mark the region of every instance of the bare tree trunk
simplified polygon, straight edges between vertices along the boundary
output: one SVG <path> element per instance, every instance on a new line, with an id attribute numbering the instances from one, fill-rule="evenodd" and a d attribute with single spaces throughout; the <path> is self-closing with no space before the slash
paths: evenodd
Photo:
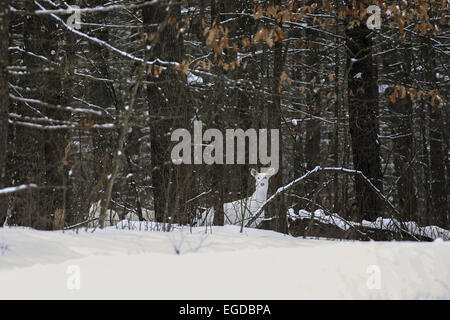
<path id="1" fill-rule="evenodd" d="M 283 52 L 282 53 L 283 44 L 281 40 L 275 42 L 273 49 L 272 98 L 273 102 L 272 105 L 268 106 L 268 130 L 273 129 L 280 129 L 281 123 L 281 85 L 280 78 L 284 67 Z M 273 218 L 273 220 L 270 224 L 272 229 L 284 233 L 288 232 L 287 227 L 286 210 L 284 197 L 278 197 L 273 204 L 268 210 L 267 216 Z M 279 172 L 271 179 L 270 188 L 272 192 L 283 184 L 283 136 L 281 131 L 280 133 L 279 148 Z M 274 5 L 281 5 L 281 0 L 274 0 Z M 275 27 L 282 28 L 282 24 L 278 23 Z"/>
<path id="2" fill-rule="evenodd" d="M 377 136 L 378 134 L 378 90 L 376 68 L 373 64 L 371 48 L 372 44 L 370 32 L 364 25 L 346 31 L 347 41 L 347 58 L 349 113 L 349 123 L 354 166 L 356 170 L 362 171 L 366 177 L 370 179 L 378 189 L 382 190 L 382 182 L 381 163 L 379 145 Z M 381 215 L 381 209 L 378 198 L 363 182 L 360 177 L 356 177 L 355 187 L 359 218 L 372 221 Z"/>
<path id="3" fill-rule="evenodd" d="M 446 125 L 442 122 L 444 118 L 442 112 L 443 107 L 439 105 L 441 101 L 437 99 L 434 100 L 428 96 L 426 106 L 427 104 L 430 119 L 429 128 L 430 163 L 431 177 L 431 217 L 432 223 L 444 228 L 448 228 L 450 220 L 448 208 L 448 187 L 446 179 L 445 166 L 445 162 L 449 155 L 444 155 L 444 137 L 445 135 L 443 131 L 446 126 L 448 127 L 448 122 Z M 429 37 L 426 42 L 422 47 L 423 59 L 424 59 L 425 79 L 433 91 L 438 91 L 436 75 L 436 55 Z M 434 18 L 435 14 L 434 10 L 429 10 L 430 19 Z M 444 92 L 441 89 L 441 94 Z"/>
<path id="4" fill-rule="evenodd" d="M 92 131 L 93 157 L 95 166 L 91 169 L 93 174 L 89 175 L 86 182 L 95 185 L 98 181 L 102 185 L 107 185 L 107 180 L 100 181 L 107 177 L 108 173 L 112 171 L 112 166 L 115 132 L 109 132 L 104 130 L 94 129 Z M 106 108 L 115 105 L 117 112 L 120 112 L 120 106 L 116 96 L 114 86 L 104 81 L 91 80 L 87 88 L 87 95 L 90 101 L 95 105 Z M 95 62 L 90 65 L 92 75 L 100 78 L 110 78 L 110 66 L 106 62 L 110 57 L 109 51 L 95 42 L 89 42 L 89 60 Z M 108 12 L 100 12 L 94 15 L 87 15 L 83 17 L 89 23 L 105 23 L 108 16 Z M 103 41 L 109 42 L 109 28 L 97 28 L 93 30 L 92 35 Z M 102 123 L 111 119 L 106 119 L 102 116 L 95 116 L 91 119 L 95 123 Z M 106 0 L 94 0 L 90 2 L 90 6 L 101 6 L 105 4 Z M 89 208 L 91 203 L 87 203 L 83 208 Z M 90 188 L 84 188 L 86 190 L 80 190 L 82 194 Z M 89 212 L 81 212 L 83 215 Z M 101 192 L 98 196 L 102 197 Z M 98 201 L 97 196 L 94 200 Z M 84 200 L 91 200 L 86 198 Z"/>
<path id="5" fill-rule="evenodd" d="M 333 127 L 333 135 L 332 156 L 333 162 L 335 167 L 339 167 L 339 160 L 340 156 L 339 152 L 340 140 L 339 132 L 342 125 L 340 122 L 340 117 L 341 119 L 343 101 L 342 96 L 343 91 L 342 84 L 340 81 L 340 75 L 343 69 L 342 66 L 343 64 L 341 58 L 342 54 L 339 48 L 339 44 L 341 44 L 341 40 L 336 40 L 337 42 L 335 53 L 335 57 L 334 84 L 335 88 L 334 89 L 335 98 L 334 105 L 334 115 L 336 122 Z M 334 176 L 333 191 L 334 196 L 333 199 L 333 212 L 339 213 L 346 206 L 343 202 L 342 192 L 341 191 L 343 187 L 342 184 L 343 180 L 340 181 L 337 172 Z M 336 24 L 335 30 L 336 34 L 340 32 L 339 24 Z"/>
<path id="6" fill-rule="evenodd" d="M 6 186 L 6 156 L 8 148 L 8 122 L 9 100 L 8 73 L 7 68 L 9 64 L 9 56 L 8 52 L 9 40 L 9 0 L 0 2 L 0 189 Z M 6 218 L 8 206 L 8 196 L 0 196 L 0 227 L 3 225 Z"/>
<path id="7" fill-rule="evenodd" d="M 397 101 L 391 105 L 392 109 L 396 111 L 397 115 L 393 117 L 393 129 L 394 139 L 393 143 L 394 149 L 394 162 L 396 174 L 398 176 L 397 183 L 397 194 L 401 216 L 404 221 L 409 221 L 415 218 L 416 208 L 416 197 L 414 189 L 415 183 L 414 185 L 413 153 L 412 149 L 413 145 L 411 118 L 412 103 L 410 99 L 407 98 Z"/>
<path id="8" fill-rule="evenodd" d="M 63 187 L 65 183 L 66 168 L 64 162 L 68 140 L 67 129 L 41 131 L 37 129 L 21 129 L 17 138 L 21 149 L 18 154 L 23 160 L 25 175 L 19 174 L 17 181 L 35 180 L 30 182 L 39 184 L 43 189 L 30 191 L 27 201 L 20 200 L 17 208 L 18 219 L 25 225 L 41 229 L 53 229 L 55 220 L 59 223 L 64 220 L 65 206 L 65 193 Z M 64 104 L 64 85 L 67 75 L 65 71 L 70 66 L 70 62 L 66 60 L 62 68 L 52 67 L 59 62 L 58 58 L 64 56 L 64 50 L 58 38 L 63 34 L 51 17 L 31 16 L 25 19 L 24 32 L 24 40 L 25 50 L 31 52 L 36 56 L 24 54 L 24 61 L 27 69 L 31 70 L 27 79 L 27 85 L 30 89 L 29 97 L 55 105 Z M 70 115 L 66 111 L 45 108 L 41 114 L 51 119 L 66 119 Z M 34 10 L 40 7 L 33 4 L 27 4 L 29 9 Z M 48 61 L 53 63 L 44 62 L 37 56 L 43 56 Z M 35 112 L 30 112 L 29 108 L 25 106 L 28 114 L 35 116 Z M 36 77 L 41 79 L 36 83 Z"/>
<path id="9" fill-rule="evenodd" d="M 171 123 L 163 118 L 169 115 L 180 113 L 182 108 L 188 108 L 183 100 L 184 79 L 180 72 L 170 67 L 160 73 L 155 73 L 155 68 L 160 67 L 155 64 L 153 68 L 153 76 L 148 77 L 154 84 L 148 86 L 147 95 L 147 101 L 150 114 L 155 117 L 159 117 L 160 121 L 154 123 L 151 127 L 151 156 L 152 168 L 151 177 L 154 200 L 155 217 L 157 222 L 166 222 L 170 216 L 175 216 L 175 198 L 176 186 L 173 180 L 177 175 L 172 171 L 181 170 L 173 165 L 170 158 L 170 130 L 181 123 Z M 168 23 L 161 32 L 161 39 L 152 50 L 152 57 L 168 61 L 176 61 L 181 62 L 183 55 L 183 37 L 178 32 L 176 25 L 172 23 Z M 160 25 L 163 20 L 169 18 L 165 6 L 147 6 L 143 10 L 144 25 L 148 26 L 152 24 Z M 170 18 L 176 21 L 180 21 L 180 6 L 170 4 L 169 12 Z M 155 32 L 153 27 L 146 27 L 149 33 Z"/>
<path id="10" fill-rule="evenodd" d="M 307 39 L 312 45 L 306 59 L 306 63 L 309 68 L 306 79 L 309 83 L 309 88 L 306 92 L 307 99 L 308 111 L 311 116 L 307 119 L 305 127 L 305 149 L 303 153 L 306 161 L 306 166 L 307 170 L 311 170 L 316 166 L 320 164 L 320 151 L 321 129 L 320 121 L 316 117 L 320 117 L 322 106 L 320 96 L 320 84 L 316 80 L 318 77 L 318 71 L 320 67 L 319 54 L 317 47 L 312 41 L 318 35 L 312 30 L 307 30 Z M 317 177 L 313 177 L 310 182 L 305 184 L 305 188 L 310 191 L 310 196 L 318 196 L 316 189 L 319 185 Z M 310 209 L 314 212 L 314 207 Z"/>
<path id="11" fill-rule="evenodd" d="M 397 179 L 396 183 L 397 191 L 397 196 L 401 218 L 405 221 L 416 220 L 417 204 L 415 191 L 414 172 L 414 153 L 413 146 L 414 138 L 412 126 L 412 115 L 413 105 L 409 95 L 407 95 L 405 89 L 404 94 L 394 101 L 390 99 L 388 101 L 388 109 L 393 112 L 392 121 L 392 131 L 394 166 Z M 401 84 L 407 88 L 411 87 L 410 79 L 411 61 L 411 53 L 401 57 L 397 51 L 391 55 L 388 55 L 389 59 L 385 58 L 385 72 L 391 74 L 396 74 Z M 400 63 L 392 63 L 392 60 L 402 62 Z M 391 89 L 387 93 L 392 94 Z M 402 52 L 408 52 L 406 49 Z"/>

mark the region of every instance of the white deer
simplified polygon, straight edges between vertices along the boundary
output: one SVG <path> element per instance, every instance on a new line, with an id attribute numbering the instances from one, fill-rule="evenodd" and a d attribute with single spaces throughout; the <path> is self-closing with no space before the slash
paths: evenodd
<path id="1" fill-rule="evenodd" d="M 243 221 L 245 226 L 248 222 L 267 199 L 267 195 L 270 177 L 275 174 L 274 168 L 270 168 L 259 173 L 255 169 L 251 169 L 251 174 L 255 179 L 256 189 L 252 196 L 244 199 L 233 201 L 234 202 L 224 204 L 224 224 L 241 225 Z M 214 217 L 214 209 L 210 208 L 203 213 L 198 225 L 213 225 Z M 264 210 L 259 217 L 249 227 L 256 227 L 264 220 Z"/>
<path id="2" fill-rule="evenodd" d="M 276 173 L 273 167 L 259 172 L 252 168 L 250 172 L 255 179 L 256 190 L 250 197 L 224 204 L 224 224 L 238 225 L 247 224 L 248 222 L 267 199 L 267 195 L 270 177 Z M 98 225 L 98 219 L 100 215 L 100 201 L 91 206 L 89 217 L 90 220 L 89 227 L 94 227 Z M 201 215 L 201 217 L 197 223 L 198 226 L 205 225 L 213 225 L 214 217 L 214 209 L 211 208 L 204 211 Z M 115 225 L 120 220 L 119 215 L 116 211 L 109 209 L 105 221 L 105 226 Z M 150 210 L 143 208 L 142 210 L 143 218 L 147 221 L 155 221 L 155 215 L 154 210 Z M 122 218 L 131 221 L 139 221 L 138 215 L 134 212 L 130 212 Z M 264 210 L 257 219 L 253 221 L 250 227 L 256 227 L 264 220 Z"/>

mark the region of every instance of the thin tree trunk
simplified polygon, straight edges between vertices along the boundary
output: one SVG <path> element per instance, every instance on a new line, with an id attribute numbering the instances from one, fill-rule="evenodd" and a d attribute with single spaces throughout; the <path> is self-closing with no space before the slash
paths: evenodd
<path id="1" fill-rule="evenodd" d="M 8 52 L 9 40 L 9 0 L 0 2 L 0 189 L 6 186 L 7 182 L 6 175 L 6 156 L 8 148 L 8 122 L 9 100 L 8 72 L 7 67 L 9 64 L 9 56 Z M 0 196 L 0 227 L 3 226 L 7 214 L 8 204 L 8 196 Z"/>
<path id="2" fill-rule="evenodd" d="M 409 221 L 416 218 L 417 204 L 415 190 L 413 160 L 414 162 L 412 119 L 412 114 L 413 106 L 411 100 L 405 89 L 403 94 L 394 101 L 388 99 L 388 108 L 394 112 L 392 119 L 392 127 L 394 166 L 397 178 L 396 184 L 397 190 L 397 196 L 401 218 L 405 221 Z M 400 56 L 398 52 L 390 55 L 386 62 L 385 72 L 392 74 L 397 74 L 399 79 L 404 87 L 411 88 L 410 78 L 411 62 L 411 51 L 401 50 L 407 55 Z M 402 62 L 401 64 L 395 62 Z"/>
<path id="3" fill-rule="evenodd" d="M 59 224 L 63 223 L 65 212 L 65 192 L 63 187 L 65 183 L 66 168 L 64 161 L 68 141 L 67 130 L 47 130 L 43 132 L 38 129 L 21 130 L 21 134 L 18 138 L 21 150 L 18 157 L 25 156 L 24 166 L 25 176 L 20 176 L 18 180 L 28 181 L 29 178 L 37 180 L 30 181 L 43 187 L 43 189 L 30 191 L 30 199 L 24 203 L 19 203 L 18 211 L 19 219 L 25 225 L 41 229 L 53 229 L 55 221 Z M 64 104 L 64 85 L 67 75 L 62 68 L 53 68 L 48 64 L 43 64 L 42 60 L 34 56 L 25 55 L 24 59 L 26 67 L 31 71 L 27 79 L 27 85 L 30 89 L 29 97 L 55 105 Z M 29 51 L 38 56 L 44 56 L 48 61 L 59 62 L 58 57 L 64 56 L 64 49 L 59 40 L 62 31 L 56 26 L 56 22 L 50 17 L 31 16 L 25 20 L 24 37 L 25 50 Z M 41 113 L 51 119 L 59 119 L 63 120 L 70 116 L 66 111 L 49 109 L 45 108 Z M 39 5 L 27 4 L 31 10 L 39 9 Z M 64 67 L 70 67 L 70 63 L 66 59 Z M 40 77 L 39 83 L 36 82 L 36 77 Z M 31 136 L 34 141 L 29 141 Z M 29 114 L 35 116 L 35 112 Z M 24 134 L 28 135 L 25 139 Z"/>
<path id="4" fill-rule="evenodd" d="M 273 49 L 272 97 L 272 105 L 268 106 L 268 130 L 273 129 L 280 129 L 281 123 L 281 84 L 280 79 L 284 65 L 282 47 L 283 49 L 283 44 L 281 40 L 275 42 Z M 284 233 L 288 233 L 287 226 L 286 211 L 284 197 L 280 197 L 275 200 L 273 205 L 268 209 L 267 216 L 274 218 L 270 224 L 272 229 Z M 279 148 L 279 169 L 277 174 L 271 178 L 270 188 L 272 192 L 281 185 L 283 184 L 283 136 L 281 131 L 280 133 Z M 274 5 L 281 5 L 281 0 L 274 0 Z M 282 28 L 282 24 L 279 23 L 275 26 Z"/>
<path id="5" fill-rule="evenodd" d="M 171 123 L 163 117 L 182 112 L 181 108 L 186 108 L 183 94 L 184 80 L 180 72 L 170 67 L 160 73 L 154 71 L 159 67 L 155 64 L 153 68 L 153 75 L 148 77 L 154 84 L 148 86 L 147 97 L 149 112 L 152 116 L 159 116 L 161 120 L 151 126 L 151 156 L 152 168 L 151 177 L 154 200 L 155 217 L 157 222 L 165 222 L 171 216 L 175 215 L 175 199 L 176 185 L 173 180 L 178 175 L 173 173 L 174 170 L 180 170 L 180 168 L 175 168 L 170 159 L 170 129 L 176 127 L 181 123 Z M 173 23 L 168 23 L 162 31 L 160 40 L 152 49 L 152 58 L 159 58 L 163 60 L 181 62 L 183 55 L 183 38 Z M 160 25 L 164 19 L 173 19 L 180 22 L 180 6 L 169 4 L 169 17 L 165 6 L 150 6 L 143 9 L 144 25 L 156 24 Z M 154 32 L 154 28 L 146 27 L 146 31 L 150 33 Z"/>

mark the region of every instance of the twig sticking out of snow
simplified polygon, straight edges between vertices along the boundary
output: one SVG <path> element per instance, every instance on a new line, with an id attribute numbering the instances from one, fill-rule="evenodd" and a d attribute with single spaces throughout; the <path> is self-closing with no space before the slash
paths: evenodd
<path id="1" fill-rule="evenodd" d="M 0 255 L 4 255 L 4 254 L 9 248 L 7 244 L 3 242 L 1 242 L 0 245 Z"/>

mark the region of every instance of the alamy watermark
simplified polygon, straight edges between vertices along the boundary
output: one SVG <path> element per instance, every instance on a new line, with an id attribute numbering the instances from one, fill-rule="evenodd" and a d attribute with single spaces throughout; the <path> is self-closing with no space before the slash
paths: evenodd
<path id="1" fill-rule="evenodd" d="M 366 13 L 371 14 L 368 18 L 366 22 L 366 24 L 367 28 L 371 30 L 376 29 L 380 29 L 382 21 L 381 16 L 381 8 L 376 5 L 371 5 L 366 9 Z"/>
<path id="2" fill-rule="evenodd" d="M 67 267 L 66 272 L 69 275 L 66 282 L 67 289 L 72 290 L 80 290 L 81 288 L 81 270 L 79 266 L 77 265 L 71 265 Z"/>
<path id="3" fill-rule="evenodd" d="M 245 131 L 241 129 L 225 129 L 225 137 L 220 130 L 212 128 L 208 129 L 203 133 L 203 123 L 200 121 L 194 121 L 194 125 L 193 140 L 189 130 L 180 128 L 173 131 L 171 137 L 171 141 L 178 141 L 171 151 L 171 159 L 173 163 L 178 165 L 183 164 L 246 164 L 246 153 L 248 156 L 248 164 L 258 165 L 258 160 L 261 165 L 273 168 L 277 172 L 279 168 L 279 129 L 270 129 L 270 156 L 268 145 L 268 129 L 248 129 Z M 248 142 L 248 153 L 246 152 L 247 140 Z M 192 155 L 192 145 L 194 150 Z"/>
<path id="4" fill-rule="evenodd" d="M 380 290 L 381 288 L 381 270 L 379 266 L 377 265 L 369 265 L 366 270 L 366 273 L 369 275 L 366 282 L 367 288 L 370 290 Z"/>
<path id="5" fill-rule="evenodd" d="M 81 14 L 80 7 L 75 5 L 71 5 L 73 6 L 69 6 L 69 11 L 70 9 L 72 13 L 73 12 L 69 17 L 66 22 L 66 24 L 70 27 L 74 29 L 80 30 L 81 28 Z"/>

